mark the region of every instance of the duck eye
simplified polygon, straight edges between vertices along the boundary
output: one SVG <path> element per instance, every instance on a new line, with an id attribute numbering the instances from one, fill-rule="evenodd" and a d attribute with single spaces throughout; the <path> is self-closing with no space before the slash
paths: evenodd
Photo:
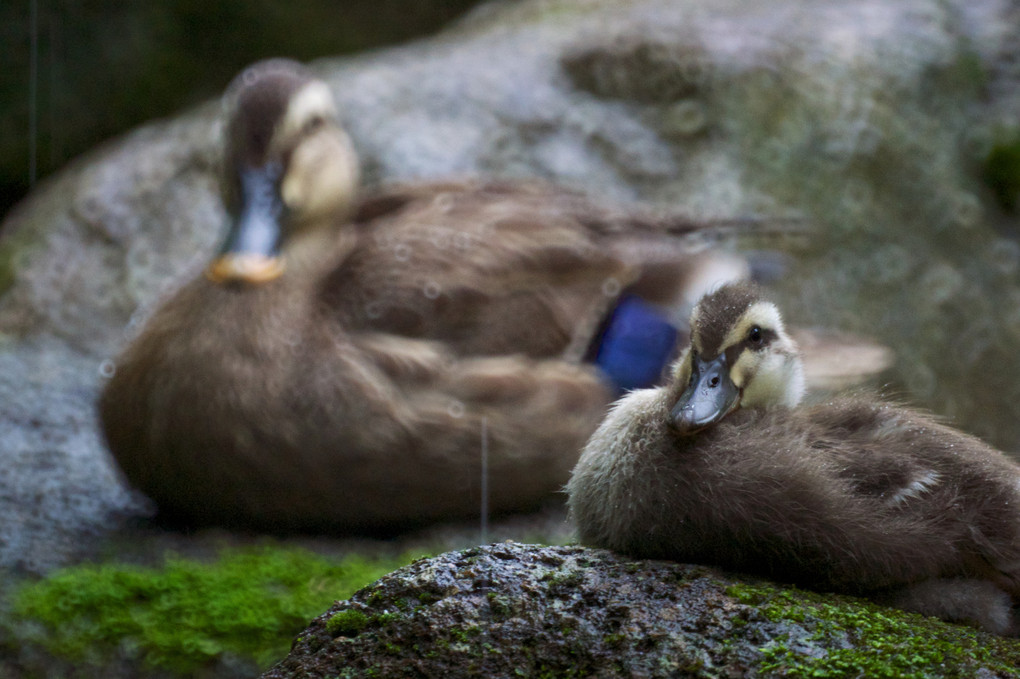
<path id="1" fill-rule="evenodd" d="M 304 124 L 304 133 L 308 134 L 314 132 L 324 126 L 326 122 L 325 116 L 320 115 L 315 115 L 307 120 Z"/>
<path id="2" fill-rule="evenodd" d="M 761 345 L 763 341 L 763 335 L 762 331 L 760 327 L 756 325 L 751 328 L 748 334 L 748 340 L 753 344 L 757 345 Z"/>

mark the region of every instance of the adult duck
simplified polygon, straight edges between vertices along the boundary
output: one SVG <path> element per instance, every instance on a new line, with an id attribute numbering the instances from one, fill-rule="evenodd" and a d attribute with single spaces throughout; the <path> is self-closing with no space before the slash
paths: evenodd
<path id="1" fill-rule="evenodd" d="M 778 309 L 755 286 L 734 283 L 704 297 L 691 314 L 692 345 L 677 362 L 668 385 L 633 392 L 620 400 L 586 445 L 568 484 L 570 509 L 582 542 L 639 556 L 712 564 L 781 579 L 811 587 L 868 595 L 906 609 L 970 623 L 999 634 L 1015 635 L 1020 631 L 1011 606 L 1020 594 L 1020 467 L 997 450 L 922 413 L 865 395 L 835 397 L 815 405 L 801 405 L 805 380 L 799 350 L 785 328 Z"/>
<path id="2" fill-rule="evenodd" d="M 425 183 L 396 187 L 357 199 L 358 163 L 327 86 L 291 62 L 275 60 L 249 67 L 229 89 L 223 191 L 231 223 L 222 248 L 204 273 L 163 302 L 119 358 L 98 402 L 101 425 L 110 449 L 129 482 L 154 499 L 165 517 L 189 524 L 221 524 L 281 531 L 386 529 L 480 511 L 483 464 L 487 464 L 488 506 L 494 512 L 531 508 L 563 485 L 584 441 L 600 420 L 614 393 L 657 380 L 677 338 L 667 316 L 705 283 L 741 259 L 707 252 L 703 226 L 688 220 L 602 206 L 573 192 L 535 183 Z"/>

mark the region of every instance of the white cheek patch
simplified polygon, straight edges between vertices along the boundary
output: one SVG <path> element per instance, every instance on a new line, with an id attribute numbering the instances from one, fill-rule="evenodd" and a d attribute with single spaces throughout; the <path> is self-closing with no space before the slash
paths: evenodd
<path id="1" fill-rule="evenodd" d="M 356 153 L 347 135 L 336 123 L 336 109 L 331 91 L 323 82 L 314 81 L 307 84 L 291 98 L 285 115 L 274 136 L 273 143 L 279 153 L 295 144 L 290 155 L 286 174 L 281 184 L 281 196 L 284 202 L 295 214 L 295 219 L 317 218 L 337 210 L 350 202 L 359 182 L 359 171 Z M 327 124 L 310 133 L 303 130 L 305 125 L 317 117 L 327 120 Z"/>
<path id="2" fill-rule="evenodd" d="M 934 489 L 937 485 L 940 479 L 940 475 L 934 470 L 927 470 L 918 474 L 905 486 L 900 489 L 886 500 L 889 506 L 900 506 L 912 499 L 918 498 L 922 495 Z"/>
<path id="3" fill-rule="evenodd" d="M 739 389 L 744 389 L 749 378 L 757 378 L 760 362 L 754 352 L 744 351 L 740 355 L 737 361 L 730 369 L 729 376 L 734 385 Z"/>
<path id="4" fill-rule="evenodd" d="M 744 408 L 779 406 L 793 407 L 799 404 L 804 394 L 804 378 L 802 365 L 795 352 L 777 351 L 761 354 L 745 350 L 730 373 L 735 385 L 744 390 L 741 403 Z"/>
<path id="5" fill-rule="evenodd" d="M 738 387 L 744 390 L 742 401 L 743 407 L 764 407 L 783 403 L 782 394 L 784 390 L 785 377 L 779 357 L 771 355 L 767 356 L 761 356 L 746 350 L 736 364 L 730 376 L 738 378 L 733 381 Z"/>
<path id="6" fill-rule="evenodd" d="M 351 200 L 359 182 L 359 175 L 355 152 L 347 136 L 338 128 L 318 133 L 296 148 L 291 156 L 286 175 L 281 184 L 281 197 L 288 208 L 306 217 L 315 217 L 329 213 Z"/>

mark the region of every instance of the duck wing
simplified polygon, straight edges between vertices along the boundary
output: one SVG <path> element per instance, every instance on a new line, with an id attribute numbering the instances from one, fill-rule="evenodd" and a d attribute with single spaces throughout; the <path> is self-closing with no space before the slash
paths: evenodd
<path id="1" fill-rule="evenodd" d="M 488 479 L 488 505 L 494 512 L 530 509 L 561 487 L 577 457 L 578 451 L 604 414 L 609 400 L 609 389 L 592 370 L 555 360 L 536 360 L 521 356 L 455 357 L 440 343 L 379 333 L 363 333 L 350 338 L 360 376 L 356 391 L 358 403 L 356 420 L 341 409 L 330 408 L 322 416 L 336 420 L 330 431 L 357 431 L 358 449 L 368 451 L 383 464 L 357 465 L 324 454 L 316 472 L 365 502 L 345 502 L 343 522 L 378 526 L 409 516 L 430 519 L 453 515 L 472 515 L 478 511 L 483 475 Z"/>
<path id="2" fill-rule="evenodd" d="M 875 503 L 875 511 L 899 511 L 926 506 L 932 492 L 940 487 L 946 472 L 938 461 L 927 456 L 923 448 L 934 443 L 926 431 L 913 422 L 911 411 L 862 397 L 838 397 L 806 410 L 807 419 L 811 422 L 811 436 L 807 443 L 811 449 L 824 456 L 832 463 L 835 475 L 847 484 L 856 497 Z"/>
<path id="3" fill-rule="evenodd" d="M 806 410 L 817 429 L 811 446 L 832 463 L 838 477 L 851 486 L 855 499 L 862 501 L 872 516 L 905 520 L 912 530 L 938 538 L 941 546 L 926 557 L 946 575 L 963 575 L 991 581 L 1014 597 L 1020 598 L 1020 466 L 977 438 L 944 425 L 923 413 L 860 396 L 840 398 Z"/>
<path id="4" fill-rule="evenodd" d="M 459 356 L 489 356 L 522 353 L 535 357 L 584 356 L 622 294 L 630 293 L 667 310 L 683 304 L 687 287 L 704 272 L 704 254 L 713 240 L 703 225 L 688 219 L 603 206 L 577 193 L 539 183 L 457 183 L 445 182 L 394 188 L 364 200 L 355 218 L 361 235 L 358 248 L 322 282 L 321 296 L 348 328 L 366 328 L 403 336 L 441 341 Z"/>

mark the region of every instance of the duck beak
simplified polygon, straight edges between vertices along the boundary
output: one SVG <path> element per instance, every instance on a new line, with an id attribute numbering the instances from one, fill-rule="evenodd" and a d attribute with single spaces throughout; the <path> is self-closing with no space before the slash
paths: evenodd
<path id="1" fill-rule="evenodd" d="M 216 283 L 237 282 L 256 284 L 268 282 L 282 274 L 284 267 L 280 251 L 283 235 L 281 223 L 283 204 L 279 191 L 280 165 L 276 163 L 269 163 L 260 167 L 250 167 L 240 170 L 241 208 L 239 214 L 232 222 L 226 239 L 218 255 L 207 269 L 207 277 Z"/>
<path id="2" fill-rule="evenodd" d="M 692 357 L 691 377 L 688 385 L 671 411 L 671 421 L 674 428 L 678 433 L 686 435 L 693 434 L 719 421 L 739 405 L 740 391 L 729 377 L 727 354 L 723 353 L 716 358 L 706 361 L 697 356 Z"/>

